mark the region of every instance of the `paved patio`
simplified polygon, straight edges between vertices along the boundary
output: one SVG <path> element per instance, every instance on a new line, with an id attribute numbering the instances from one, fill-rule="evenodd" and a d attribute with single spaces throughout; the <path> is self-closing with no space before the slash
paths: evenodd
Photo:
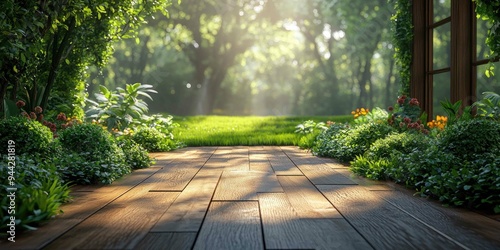
<path id="1" fill-rule="evenodd" d="M 74 201 L 63 206 L 64 213 L 36 231 L 20 235 L 14 243 L 0 242 L 0 249 L 225 249 L 500 249 L 500 221 L 467 210 L 446 208 L 435 202 L 412 196 L 412 192 L 391 183 L 369 181 L 351 174 L 347 167 L 330 159 L 319 158 L 294 147 L 201 147 L 197 148 L 186 148 L 172 152 L 153 154 L 158 160 L 156 165 L 150 168 L 136 171 L 111 185 L 98 187 L 77 186 L 73 191 Z"/>

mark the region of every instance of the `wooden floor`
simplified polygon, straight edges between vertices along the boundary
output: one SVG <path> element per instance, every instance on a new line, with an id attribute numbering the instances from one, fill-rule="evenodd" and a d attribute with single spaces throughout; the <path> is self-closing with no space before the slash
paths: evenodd
<path id="1" fill-rule="evenodd" d="M 0 249 L 233 249 L 482 249 L 500 249 L 500 221 L 465 210 L 445 208 L 438 204 L 412 195 L 398 186 L 365 180 L 351 175 L 347 167 L 329 159 L 318 158 L 294 147 L 204 147 L 200 148 L 187 148 L 167 153 L 156 154 L 157 166 L 137 171 L 109 186 L 95 187 L 76 187 L 73 192 L 74 201 L 63 206 L 64 213 L 38 230 L 17 237 L 15 243 L 0 242 Z"/>

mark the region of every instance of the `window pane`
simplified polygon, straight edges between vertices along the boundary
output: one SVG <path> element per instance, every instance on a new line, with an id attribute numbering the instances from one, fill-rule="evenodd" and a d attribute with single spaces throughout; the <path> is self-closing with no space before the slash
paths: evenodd
<path id="1" fill-rule="evenodd" d="M 486 44 L 486 39 L 488 32 L 488 30 L 491 25 L 485 20 L 480 19 L 482 18 L 478 18 L 476 24 L 477 29 L 476 38 L 476 40 L 477 60 L 485 59 L 489 57 L 488 56 L 490 52 L 490 50 Z"/>
<path id="2" fill-rule="evenodd" d="M 442 25 L 438 27 L 433 30 L 433 70 L 439 69 L 446 68 L 450 66 L 450 57 L 451 45 L 450 41 L 451 35 L 450 22 Z"/>
<path id="3" fill-rule="evenodd" d="M 433 21 L 436 22 L 437 22 L 450 16 L 451 14 L 451 0 L 433 0 Z"/>
<path id="4" fill-rule="evenodd" d="M 446 114 L 441 106 L 440 102 L 446 100 L 450 100 L 450 72 L 447 72 L 443 73 L 437 74 L 433 76 L 433 118 L 437 115 L 444 115 Z"/>
<path id="5" fill-rule="evenodd" d="M 482 94 L 483 92 L 490 91 L 500 94 L 500 62 L 495 62 L 494 64 L 495 68 L 494 72 L 494 76 L 490 76 L 489 78 L 485 75 L 485 71 L 490 67 L 490 64 L 479 65 L 477 68 L 477 84 L 476 93 L 478 99 L 481 99 L 483 95 Z"/>

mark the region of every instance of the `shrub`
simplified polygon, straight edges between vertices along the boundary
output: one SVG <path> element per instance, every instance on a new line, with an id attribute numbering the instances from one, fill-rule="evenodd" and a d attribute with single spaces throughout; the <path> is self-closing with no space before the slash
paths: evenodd
<path id="1" fill-rule="evenodd" d="M 10 176 L 11 172 L 16 179 L 10 183 L 8 178 L 2 178 L 0 191 L 1 199 L 0 217 L 2 222 L 0 228 L 4 233 L 8 231 L 7 226 L 12 215 L 7 212 L 10 205 L 10 199 L 7 195 L 9 194 L 7 188 L 12 188 L 12 183 L 17 189 L 15 199 L 15 207 L 16 227 L 20 230 L 32 230 L 42 222 L 49 219 L 60 212 L 59 206 L 69 199 L 69 187 L 61 181 L 57 173 L 56 167 L 52 164 L 35 162 L 33 156 L 15 156 L 15 168 L 10 169 L 12 160 L 5 157 L 0 160 L 0 174 L 5 177 Z"/>
<path id="2" fill-rule="evenodd" d="M 384 138 L 379 139 L 373 143 L 363 156 L 357 156 L 355 160 L 351 164 L 351 168 L 353 172 L 366 176 L 373 179 L 385 179 L 389 177 L 394 179 L 400 183 L 405 179 L 401 172 L 405 172 L 405 163 L 397 161 L 397 156 L 401 154 L 408 154 L 416 150 L 422 151 L 429 146 L 430 137 L 417 133 L 413 133 L 406 132 L 402 133 L 393 133 Z"/>
<path id="3" fill-rule="evenodd" d="M 124 175 L 130 173 L 131 168 L 125 164 L 125 157 L 123 152 L 117 145 L 110 133 L 104 130 L 101 126 L 93 124 L 81 124 L 68 128 L 60 133 L 59 140 L 64 150 L 64 157 L 57 159 L 59 168 L 65 179 L 77 183 L 84 184 L 103 183 L 107 184 Z"/>
<path id="4" fill-rule="evenodd" d="M 472 120 L 459 121 L 446 129 L 441 135 L 440 140 L 440 144 L 443 150 L 453 154 L 461 159 L 472 161 L 482 154 L 491 153 L 500 153 L 500 123 L 492 120 L 480 119 L 474 119 Z"/>
<path id="5" fill-rule="evenodd" d="M 126 164 L 130 166 L 133 170 L 134 169 L 146 168 L 152 165 L 153 160 L 149 157 L 147 150 L 145 149 L 139 144 L 134 141 L 128 137 L 121 137 L 117 142 L 118 146 L 123 150 L 125 156 L 125 160 Z"/>
<path id="6" fill-rule="evenodd" d="M 175 143 L 166 135 L 162 133 L 154 128 L 144 127 L 140 129 L 132 136 L 132 140 L 139 144 L 149 152 L 160 152 L 169 151 L 176 148 Z"/>
<path id="7" fill-rule="evenodd" d="M 0 121 L 0 147 L 3 152 L 7 152 L 7 142 L 11 140 L 15 141 L 15 145 L 16 155 L 24 154 L 37 155 L 45 155 L 51 152 L 51 147 L 50 145 L 53 140 L 53 136 L 50 130 L 38 122 L 24 117 L 12 117 Z"/>
<path id="8" fill-rule="evenodd" d="M 321 156 L 329 156 L 331 151 L 335 145 L 347 135 L 350 128 L 349 124 L 335 123 L 329 126 L 327 130 L 322 131 L 316 138 L 313 148 L 313 154 Z"/>

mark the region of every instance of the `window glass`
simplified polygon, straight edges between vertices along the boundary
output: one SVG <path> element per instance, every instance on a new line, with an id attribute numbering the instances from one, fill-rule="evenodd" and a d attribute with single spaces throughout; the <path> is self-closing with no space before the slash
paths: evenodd
<path id="1" fill-rule="evenodd" d="M 450 66 L 450 62 L 451 44 L 450 42 L 451 38 L 451 33 L 450 24 L 449 22 L 445 24 L 435 28 L 433 31 L 433 70 L 439 69 L 446 68 Z"/>
<path id="2" fill-rule="evenodd" d="M 450 72 L 444 72 L 446 73 L 442 73 L 433 75 L 433 118 L 437 115 L 444 115 L 446 114 L 441 106 L 440 102 L 446 100 L 450 100 Z"/>
<path id="3" fill-rule="evenodd" d="M 433 19 L 434 23 L 444 19 L 450 16 L 451 16 L 451 0 L 433 0 Z"/>

